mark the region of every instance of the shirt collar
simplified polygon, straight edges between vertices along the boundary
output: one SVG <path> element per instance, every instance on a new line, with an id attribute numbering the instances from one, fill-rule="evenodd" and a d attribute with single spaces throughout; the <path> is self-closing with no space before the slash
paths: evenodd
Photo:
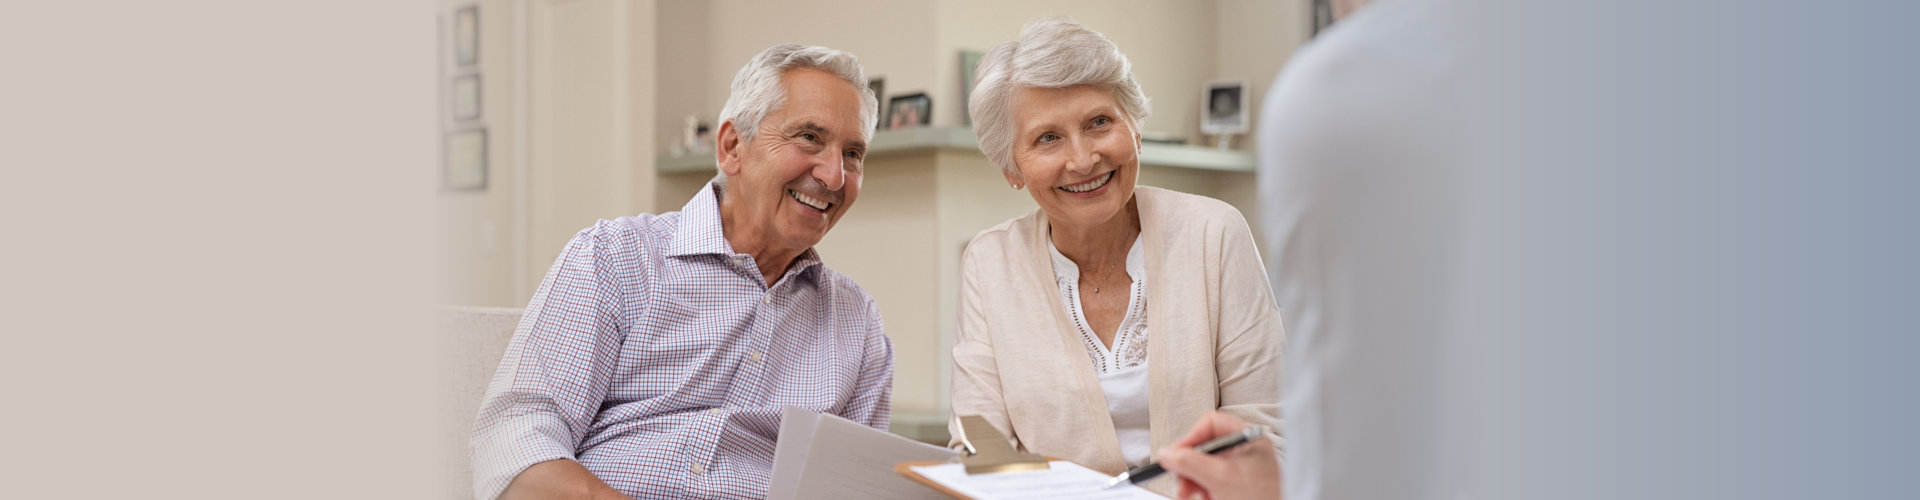
<path id="1" fill-rule="evenodd" d="M 731 257 L 737 255 L 725 237 L 718 205 L 724 188 L 710 182 L 680 209 L 681 220 L 674 232 L 669 247 L 668 256 L 717 255 Z M 806 271 L 822 262 L 815 248 L 809 248 L 794 261 L 787 274 L 791 275 Z"/>
<path id="2" fill-rule="evenodd" d="M 711 181 L 680 209 L 681 220 L 673 234 L 668 256 L 681 256 L 715 254 L 730 256 L 733 252 L 730 245 L 725 238 L 719 213 L 719 187 Z"/>
<path id="3" fill-rule="evenodd" d="M 1135 281 L 1143 280 L 1145 276 L 1145 270 L 1143 244 L 1143 235 L 1137 235 L 1129 249 L 1124 267 L 1130 278 Z M 1058 250 L 1049 237 L 1047 243 L 1051 259 L 1054 264 L 1056 277 L 1061 278 L 1077 279 L 1080 274 L 1077 265 Z"/>

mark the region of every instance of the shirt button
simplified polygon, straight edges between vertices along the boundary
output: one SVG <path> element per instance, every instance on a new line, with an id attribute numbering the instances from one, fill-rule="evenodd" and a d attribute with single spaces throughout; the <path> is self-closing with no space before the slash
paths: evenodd
<path id="1" fill-rule="evenodd" d="M 750 356 L 754 362 L 760 362 L 763 357 L 762 352 L 758 351 L 753 351 Z"/>
<path id="2" fill-rule="evenodd" d="M 695 464 L 690 467 L 690 471 L 694 474 L 698 475 L 704 473 L 704 467 L 698 464 Z"/>
<path id="3" fill-rule="evenodd" d="M 719 414 L 723 411 L 722 410 L 721 408 L 713 408 L 709 410 L 709 413 L 714 414 Z"/>
<path id="4" fill-rule="evenodd" d="M 735 266 L 742 266 L 745 264 L 745 260 L 742 258 L 737 258 L 737 257 L 731 260 Z"/>
<path id="5" fill-rule="evenodd" d="M 763 303 L 770 304 L 773 299 L 772 293 L 767 293 L 763 298 Z"/>

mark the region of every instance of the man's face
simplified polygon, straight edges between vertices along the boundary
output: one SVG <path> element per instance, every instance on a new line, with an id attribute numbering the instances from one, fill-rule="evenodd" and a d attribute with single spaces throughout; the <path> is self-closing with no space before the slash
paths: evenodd
<path id="1" fill-rule="evenodd" d="M 738 204 L 730 232 L 763 248 L 801 250 L 816 245 L 856 200 L 860 189 L 867 131 L 861 130 L 862 113 L 860 89 L 830 73 L 804 67 L 785 72 L 781 80 L 786 96 L 786 103 L 763 118 L 750 141 L 743 138 L 737 143 L 729 139 L 730 123 L 721 134 L 720 166 L 729 179 L 725 194 L 726 204 Z"/>

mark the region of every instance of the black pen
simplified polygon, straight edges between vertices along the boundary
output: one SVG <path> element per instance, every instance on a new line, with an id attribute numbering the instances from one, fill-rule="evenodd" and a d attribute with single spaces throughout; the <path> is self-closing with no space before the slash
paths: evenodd
<path id="1" fill-rule="evenodd" d="M 1257 439 L 1266 434 L 1267 430 L 1264 426 L 1254 425 L 1239 432 L 1217 438 L 1194 448 L 1198 451 L 1209 454 L 1216 454 Z M 1140 484 L 1152 479 L 1166 471 L 1158 462 L 1152 462 L 1129 470 L 1112 478 L 1105 488 L 1112 488 L 1124 483 Z"/>

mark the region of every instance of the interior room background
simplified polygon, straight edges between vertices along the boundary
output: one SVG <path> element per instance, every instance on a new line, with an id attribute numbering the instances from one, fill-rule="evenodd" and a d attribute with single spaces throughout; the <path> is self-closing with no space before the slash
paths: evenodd
<path id="1" fill-rule="evenodd" d="M 1250 144 L 1245 133 L 1231 138 L 1224 150 L 1201 131 L 1206 85 L 1220 80 L 1244 80 L 1249 110 L 1257 110 L 1276 72 L 1312 33 L 1312 0 L 825 0 L 812 2 L 649 0 L 477 0 L 440 3 L 443 157 L 461 163 L 459 175 L 443 170 L 443 187 L 437 194 L 437 299 L 441 305 L 523 307 L 567 239 L 598 219 L 676 210 L 715 173 L 711 150 L 687 152 L 688 120 L 714 126 L 733 74 L 755 53 L 778 42 L 816 44 L 849 51 L 859 56 L 869 77 L 883 80 L 882 109 L 890 97 L 923 92 L 932 101 L 929 126 L 878 132 L 869 155 L 861 199 L 817 248 L 828 265 L 860 282 L 877 299 L 895 348 L 894 432 L 944 442 L 959 257 L 966 242 L 979 231 L 1035 208 L 1028 193 L 1012 190 L 974 146 L 963 104 L 962 57 L 1016 37 L 1022 24 L 1046 14 L 1066 15 L 1105 33 L 1127 54 L 1154 110 L 1143 128 L 1149 138 L 1186 142 L 1182 145 L 1149 144 L 1143 153 L 1141 183 L 1206 195 L 1235 204 L 1257 229 Z"/>

